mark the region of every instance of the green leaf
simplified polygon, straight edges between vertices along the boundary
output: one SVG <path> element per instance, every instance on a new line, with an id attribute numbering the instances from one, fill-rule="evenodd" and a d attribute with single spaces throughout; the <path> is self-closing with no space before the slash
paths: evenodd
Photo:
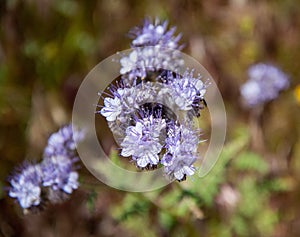
<path id="1" fill-rule="evenodd" d="M 171 229 L 175 222 L 175 220 L 173 216 L 168 213 L 163 211 L 159 211 L 158 215 L 159 221 L 159 222 L 163 228 L 167 230 L 167 231 Z"/>
<path id="2" fill-rule="evenodd" d="M 264 203 L 267 199 L 267 194 L 260 191 L 258 186 L 254 177 L 247 177 L 243 179 L 242 179 L 239 184 L 239 189 L 241 196 L 239 206 L 240 213 L 245 217 L 247 217 L 251 219 L 264 208 L 265 203 Z"/>
<path id="3" fill-rule="evenodd" d="M 205 205 L 209 206 L 213 205 L 214 198 L 219 190 L 219 185 L 226 180 L 226 166 L 231 159 L 237 156 L 238 153 L 248 144 L 249 138 L 249 134 L 246 129 L 239 128 L 236 132 L 237 135 L 233 141 L 225 145 L 219 159 L 215 165 L 209 173 L 203 178 L 199 178 L 195 177 L 193 182 L 189 183 L 193 192 L 197 193 L 201 200 L 197 201 L 203 201 Z"/>

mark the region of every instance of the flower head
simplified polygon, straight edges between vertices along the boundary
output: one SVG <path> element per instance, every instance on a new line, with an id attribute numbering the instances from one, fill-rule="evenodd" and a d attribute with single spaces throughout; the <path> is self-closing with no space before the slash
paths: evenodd
<path id="1" fill-rule="evenodd" d="M 171 92 L 172 93 L 175 100 L 175 103 L 183 110 L 191 110 L 194 104 L 197 99 L 203 99 L 206 91 L 205 87 L 203 83 L 200 79 L 193 78 L 193 76 L 187 72 L 183 75 L 182 79 L 178 77 L 171 81 L 170 85 L 172 89 Z"/>
<path id="2" fill-rule="evenodd" d="M 153 72 L 161 70 L 165 70 L 167 69 L 173 71 L 177 71 L 182 67 L 184 63 L 179 53 L 179 51 L 166 48 L 164 48 L 160 45 L 157 45 L 149 47 L 136 48 L 127 56 L 123 56 L 120 62 L 121 66 L 120 73 L 127 76 L 124 78 L 130 81 L 134 80 L 136 78 L 145 78 L 149 72 Z"/>
<path id="3" fill-rule="evenodd" d="M 104 99 L 104 106 L 100 112 L 105 118 L 106 116 L 107 121 L 115 121 L 118 115 L 120 115 L 122 111 L 121 101 L 118 97 L 112 98 L 107 97 L 107 98 Z"/>
<path id="4" fill-rule="evenodd" d="M 121 155 L 126 157 L 131 156 L 136 162 L 138 167 L 143 168 L 149 165 L 157 165 L 159 162 L 159 158 L 158 154 L 159 154 L 163 146 L 161 143 L 160 138 L 161 135 L 164 131 L 166 124 L 164 119 L 159 118 L 155 118 L 151 115 L 150 117 L 137 121 L 135 126 L 129 126 L 126 131 L 126 136 L 121 144 L 122 150 Z"/>
<path id="5" fill-rule="evenodd" d="M 172 163 L 169 164 L 171 165 L 166 165 L 164 169 L 169 178 L 171 179 L 175 178 L 176 180 L 181 181 L 186 179 L 186 176 L 192 176 L 195 172 L 195 168 L 193 165 L 196 159 L 196 157 L 191 156 L 188 154 L 182 153 L 184 154 L 177 154 L 176 158 L 173 158 L 172 156 Z"/>
<path id="6" fill-rule="evenodd" d="M 113 98 L 108 97 L 104 98 L 104 107 L 99 112 L 105 117 L 107 121 L 112 122 L 118 120 L 123 123 L 126 123 L 130 119 L 132 114 L 144 104 L 150 101 L 153 101 L 154 96 L 154 92 L 149 82 L 142 85 L 138 85 L 134 87 L 125 87 L 115 88 L 111 89 L 111 91 Z"/>
<path id="7" fill-rule="evenodd" d="M 54 133 L 49 137 L 47 146 L 44 150 L 44 156 L 46 157 L 50 157 L 54 155 L 64 155 L 70 157 L 75 157 L 76 155 L 76 145 L 75 141 L 78 141 L 77 142 L 82 140 L 84 136 L 84 132 L 83 131 L 73 130 L 71 124 L 70 124 L 60 128 L 58 132 Z"/>
<path id="8" fill-rule="evenodd" d="M 181 37 L 181 34 L 174 36 L 175 31 L 177 27 L 172 27 L 168 31 L 168 22 L 166 21 L 160 22 L 158 18 L 153 22 L 152 23 L 149 19 L 145 19 L 143 25 L 139 27 L 136 27 L 131 30 L 129 34 L 133 39 L 132 43 L 132 47 L 149 46 L 161 45 L 162 46 L 166 48 L 176 49 L 180 49 L 181 47 L 178 43 Z"/>
<path id="9" fill-rule="evenodd" d="M 162 158 L 161 162 L 165 167 L 165 171 L 167 175 L 168 175 L 170 179 L 174 178 L 180 181 L 181 180 L 185 179 L 186 175 L 190 176 L 194 174 L 195 169 L 193 164 L 196 160 L 197 156 L 197 149 L 199 141 L 199 138 L 197 134 L 194 130 L 190 128 L 186 125 L 181 125 L 179 126 L 172 124 L 168 131 L 165 148 L 166 148 L 166 152 Z"/>
<path id="10" fill-rule="evenodd" d="M 153 22 L 146 18 L 142 26 L 133 28 L 129 34 L 133 39 L 131 46 L 132 46 L 133 50 L 128 56 L 122 56 L 120 61 L 121 67 L 120 73 L 124 76 L 124 80 L 131 81 L 137 78 L 145 78 L 149 72 L 153 72 L 166 69 L 174 71 L 179 70 L 183 65 L 183 61 L 179 53 L 182 48 L 178 43 L 181 37 L 181 34 L 174 36 L 176 28 L 174 27 L 168 29 L 167 25 L 168 25 L 167 21 L 161 22 L 157 19 Z"/>
<path id="11" fill-rule="evenodd" d="M 39 205 L 41 201 L 41 188 L 42 174 L 39 165 L 23 164 L 23 168 L 20 168 L 20 172 L 16 173 L 9 181 L 11 185 L 8 195 L 13 198 L 17 199 L 21 207 L 25 209 L 35 206 Z"/>
<path id="12" fill-rule="evenodd" d="M 178 43 L 181 36 L 174 36 L 175 28 L 167 29 L 167 22 L 161 22 L 157 20 L 153 23 L 145 19 L 144 25 L 131 30 L 132 42 L 132 51 L 127 55 L 121 55 L 120 64 L 121 78 L 117 87 L 111 86 L 111 96 L 104 98 L 104 106 L 99 112 L 105 117 L 112 132 L 119 142 L 122 156 L 131 158 L 139 169 L 164 167 L 164 174 L 171 179 L 184 180 L 186 176 L 193 175 L 195 170 L 193 165 L 197 157 L 197 150 L 199 139 L 193 120 L 195 116 L 200 116 L 200 109 L 204 108 L 203 103 L 207 85 L 202 82 L 200 74 L 195 77 L 192 70 L 186 70 L 181 76 L 178 72 L 183 71 L 184 62 L 179 51 L 181 47 Z"/>
<path id="13" fill-rule="evenodd" d="M 84 132 L 74 129 L 72 129 L 72 125 L 70 124 L 59 129 L 59 131 L 51 135 L 48 141 L 48 143 L 44 151 L 44 158 L 41 163 L 42 179 L 42 186 L 50 188 L 58 193 L 63 192 L 69 194 L 71 194 L 73 190 L 78 188 L 78 173 L 74 169 L 74 164 L 78 159 L 76 151 L 76 142 L 81 141 L 84 137 Z"/>
<path id="14" fill-rule="evenodd" d="M 243 85 L 240 90 L 243 100 L 244 104 L 249 107 L 255 107 L 256 105 L 260 105 L 272 100 L 278 97 L 280 91 L 286 89 L 289 85 L 289 81 L 288 76 L 279 69 L 274 66 L 267 64 L 260 63 L 249 67 L 248 72 L 249 80 Z"/>
<path id="15" fill-rule="evenodd" d="M 58 132 L 51 135 L 48 141 L 48 143 L 44 151 L 44 156 L 41 163 L 33 165 L 26 163 L 25 162 L 19 170 L 21 171 L 15 173 L 9 180 L 10 186 L 8 194 L 9 196 L 17 199 L 21 207 L 25 209 L 45 203 L 49 201 L 53 203 L 64 200 L 79 186 L 78 181 L 78 174 L 74 168 L 74 164 L 78 159 L 75 149 L 75 141 L 79 141 L 83 139 L 85 133 L 77 130 L 73 132 L 71 125 L 62 127 Z"/>
<path id="16" fill-rule="evenodd" d="M 183 75 L 175 74 L 171 72 L 167 72 L 167 74 L 161 77 L 160 75 L 160 80 L 166 83 L 166 87 L 159 91 L 159 97 L 163 99 L 165 103 L 174 108 L 178 110 L 189 111 L 194 115 L 199 116 L 200 114 L 200 109 L 204 108 L 200 102 L 204 100 L 204 96 L 206 92 L 207 85 L 204 84 L 200 78 L 202 76 L 194 77 L 193 75 L 193 71 L 186 70 Z"/>
<path id="17" fill-rule="evenodd" d="M 43 160 L 41 164 L 41 169 L 43 174 L 43 178 L 42 182 L 43 186 L 47 187 L 51 187 L 54 191 L 60 190 L 68 194 L 71 194 L 73 190 L 78 188 L 78 173 L 74 169 L 73 165 L 74 161 L 73 161 L 68 157 L 61 155 L 55 155 L 57 156 L 52 156 Z"/>

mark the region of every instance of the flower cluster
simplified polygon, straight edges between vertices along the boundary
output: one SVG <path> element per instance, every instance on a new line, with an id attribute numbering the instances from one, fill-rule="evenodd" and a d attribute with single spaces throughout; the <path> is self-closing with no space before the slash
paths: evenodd
<path id="1" fill-rule="evenodd" d="M 21 207 L 26 209 L 32 206 L 36 206 L 40 204 L 41 200 L 41 185 L 42 179 L 40 165 L 32 165 L 24 163 L 22 168 L 20 166 L 20 173 L 16 173 L 10 180 L 11 186 L 9 190 L 9 196 L 17 199 Z"/>
<path id="2" fill-rule="evenodd" d="M 167 21 L 161 22 L 156 19 L 155 21 L 145 20 L 143 25 L 135 28 L 129 32 L 133 39 L 131 46 L 133 50 L 127 55 L 122 55 L 120 62 L 121 67 L 120 72 L 122 78 L 108 87 L 111 96 L 104 98 L 103 107 L 99 112 L 102 116 L 106 117 L 109 127 L 120 145 L 121 151 L 121 156 L 131 158 L 139 169 L 155 169 L 162 166 L 167 177 L 171 179 L 184 180 L 188 176 L 193 175 L 195 171 L 194 163 L 198 156 L 197 150 L 199 142 L 199 131 L 193 122 L 194 117 L 200 117 L 200 110 L 204 108 L 205 102 L 204 97 L 208 84 L 203 82 L 200 75 L 194 76 L 193 70 L 183 69 L 184 62 L 181 57 L 179 41 L 182 35 L 175 36 L 175 26 L 168 30 Z M 181 74 L 177 72 L 181 70 L 186 72 Z"/>
<path id="3" fill-rule="evenodd" d="M 58 132 L 51 134 L 44 152 L 43 160 L 38 164 L 30 164 L 26 162 L 20 167 L 17 170 L 9 179 L 10 185 L 8 195 L 13 198 L 16 198 L 23 209 L 27 209 L 41 204 L 42 202 L 47 200 L 53 203 L 63 200 L 76 189 L 78 188 L 78 174 L 75 170 L 74 164 L 78 159 L 74 140 L 79 141 L 83 138 L 84 135 L 82 131 L 77 131 L 73 132 L 71 124 L 63 127 Z"/>
<path id="4" fill-rule="evenodd" d="M 180 34 L 176 36 L 174 35 L 176 28 L 174 27 L 168 30 L 168 21 L 160 22 L 157 18 L 153 24 L 149 19 L 145 19 L 143 26 L 133 28 L 128 34 L 133 38 L 131 46 L 133 51 L 127 56 L 123 56 L 120 61 L 121 67 L 120 74 L 127 74 L 123 79 L 124 82 L 129 82 L 136 77 L 143 78 L 147 77 L 147 73 L 151 72 L 155 72 L 167 67 L 170 71 L 175 71 L 183 66 L 184 62 L 181 58 L 179 50 L 183 47 L 178 43 L 182 35 Z"/>
<path id="5" fill-rule="evenodd" d="M 176 32 L 176 27 L 172 27 L 172 28 L 168 30 L 168 23 L 167 21 L 161 22 L 157 18 L 153 24 L 150 19 L 145 19 L 143 24 L 142 26 L 133 28 L 129 33 L 129 34 L 133 39 L 132 43 L 132 47 L 147 46 L 154 46 L 159 45 L 166 48 L 176 49 L 180 49 L 183 47 L 178 44 L 178 43 L 181 37 L 181 34 L 174 36 L 175 30 Z"/>
<path id="6" fill-rule="evenodd" d="M 279 92 L 289 87 L 289 81 L 288 76 L 279 69 L 274 66 L 267 64 L 260 63 L 250 67 L 248 70 L 248 74 L 249 80 L 242 86 L 240 90 L 243 100 L 244 104 L 248 107 L 254 107 L 258 105 L 261 105 L 274 99 L 278 97 Z"/>

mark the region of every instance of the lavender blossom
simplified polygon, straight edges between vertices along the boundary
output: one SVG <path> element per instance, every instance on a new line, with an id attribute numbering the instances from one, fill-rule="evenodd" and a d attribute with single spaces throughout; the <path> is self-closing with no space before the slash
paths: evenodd
<path id="1" fill-rule="evenodd" d="M 154 72 L 163 69 L 168 69 L 174 71 L 178 70 L 182 67 L 184 63 L 179 53 L 182 48 L 178 43 L 181 37 L 181 34 L 174 36 L 176 28 L 174 27 L 168 30 L 168 21 L 160 22 L 157 18 L 153 24 L 148 18 L 144 22 L 143 26 L 133 28 L 129 34 L 133 39 L 131 46 L 132 46 L 133 50 L 128 56 L 123 56 L 120 61 L 121 67 L 120 74 L 125 75 L 124 80 L 129 80 L 129 82 L 137 77 L 141 78 L 145 78 L 149 72 Z"/>
<path id="2" fill-rule="evenodd" d="M 183 66 L 184 62 L 181 57 L 178 51 L 169 49 L 167 48 L 163 48 L 160 44 L 152 47 L 138 48 L 134 49 L 128 56 L 123 56 L 120 62 L 121 66 L 120 73 L 123 75 L 128 75 L 123 79 L 131 81 L 137 77 L 141 78 L 145 78 L 149 72 L 153 72 L 158 71 L 162 69 L 168 69 L 173 71 L 177 71 Z"/>
<path id="3" fill-rule="evenodd" d="M 71 125 L 63 127 L 57 132 L 50 136 L 47 147 L 45 148 L 43 160 L 40 164 L 32 165 L 27 164 L 23 165 L 19 172 L 18 172 L 9 179 L 11 186 L 8 195 L 13 198 L 16 198 L 23 209 L 27 209 L 35 206 L 39 206 L 42 202 L 45 203 L 49 201 L 53 203 L 64 200 L 76 189 L 78 188 L 78 174 L 74 169 L 74 163 L 78 160 L 76 151 L 75 150 L 75 141 L 79 141 L 83 139 L 84 133 L 76 130 L 73 134 Z"/>
<path id="4" fill-rule="evenodd" d="M 248 107 L 254 107 L 258 105 L 261 105 L 278 97 L 280 91 L 286 89 L 289 85 L 289 81 L 288 76 L 279 69 L 274 66 L 267 64 L 260 63 L 249 67 L 248 72 L 249 80 L 243 85 L 240 90 L 244 104 Z"/>
<path id="5" fill-rule="evenodd" d="M 187 111 L 193 116 L 200 116 L 200 110 L 205 107 L 201 104 L 204 100 L 204 96 L 206 92 L 207 84 L 205 84 L 200 80 L 201 76 L 195 77 L 193 75 L 193 71 L 186 70 L 183 75 L 175 75 L 169 72 L 164 76 L 159 78 L 162 81 L 167 85 L 158 92 L 158 98 L 162 98 L 163 103 L 167 105 L 171 108 L 176 111 Z"/>
<path id="6" fill-rule="evenodd" d="M 187 175 L 190 176 L 194 174 L 195 169 L 193 164 L 196 160 L 197 154 L 197 150 L 199 139 L 197 133 L 186 125 L 182 125 L 178 126 L 172 124 L 169 129 L 165 147 L 166 148 L 166 152 L 162 158 L 161 162 L 165 167 L 165 172 L 171 180 L 174 178 L 180 181 L 185 179 Z"/>
<path id="7" fill-rule="evenodd" d="M 115 121 L 118 115 L 120 115 L 122 111 L 121 101 L 118 97 L 112 98 L 107 97 L 107 98 L 104 99 L 104 108 L 100 111 L 103 116 L 106 117 L 107 121 Z"/>
<path id="8" fill-rule="evenodd" d="M 172 157 L 172 162 L 168 165 L 166 165 L 164 169 L 169 178 L 172 179 L 174 178 L 179 181 L 182 181 L 186 179 L 186 176 L 192 176 L 195 172 L 195 168 L 192 164 L 196 161 L 196 157 L 192 156 L 191 154 L 185 153 L 179 153 L 175 156 L 177 157 Z"/>
<path id="9" fill-rule="evenodd" d="M 129 34 L 133 39 L 132 43 L 132 47 L 149 46 L 161 45 L 165 48 L 177 49 L 181 49 L 183 47 L 178 44 L 178 42 L 181 38 L 181 34 L 174 36 L 175 31 L 177 27 L 171 27 L 170 31 L 167 29 L 168 23 L 167 21 L 160 22 L 158 18 L 152 23 L 149 19 L 145 19 L 143 25 L 139 27 L 136 27 L 131 30 Z"/>
<path id="10" fill-rule="evenodd" d="M 171 89 L 169 92 L 174 99 L 175 103 L 178 105 L 181 110 L 191 110 L 194 104 L 194 101 L 198 99 L 203 99 L 206 92 L 206 90 L 205 86 L 202 81 L 198 78 L 194 78 L 192 74 L 194 73 L 186 71 L 182 77 L 181 79 L 179 76 L 170 81 L 170 85 Z"/>
<path id="11" fill-rule="evenodd" d="M 107 119 L 109 127 L 120 145 L 122 156 L 127 157 L 134 161 L 138 168 L 155 168 L 163 166 L 165 175 L 170 179 L 184 180 L 188 176 L 193 175 L 195 171 L 194 163 L 197 157 L 197 151 L 199 140 L 198 132 L 193 123 L 193 118 L 200 115 L 200 109 L 204 108 L 204 98 L 208 84 L 203 83 L 200 75 L 195 77 L 192 70 L 187 70 L 181 75 L 176 72 L 182 71 L 184 63 L 178 50 L 182 48 L 178 43 L 182 35 L 174 36 L 175 28 L 167 29 L 167 22 L 160 23 L 157 19 L 153 24 L 149 20 L 145 20 L 144 25 L 130 31 L 133 40 L 131 45 L 133 49 L 128 55 L 121 55 L 120 64 L 121 79 L 116 86 L 110 86 L 111 96 L 104 98 L 104 107 L 98 112 Z"/>
<path id="12" fill-rule="evenodd" d="M 112 122 L 118 120 L 123 123 L 126 123 L 130 119 L 130 115 L 136 110 L 143 104 L 153 100 L 154 98 L 154 91 L 149 83 L 145 83 L 145 84 L 134 87 L 128 88 L 125 87 L 115 88 L 111 90 L 113 98 L 106 97 L 104 100 L 104 107 L 99 112 L 105 117 L 107 121 Z"/>
<path id="13" fill-rule="evenodd" d="M 16 173 L 9 181 L 11 185 L 8 195 L 13 198 L 17 199 L 21 207 L 25 209 L 35 206 L 39 205 L 41 201 L 41 190 L 42 174 L 39 165 L 24 164 L 19 173 Z"/>
<path id="14" fill-rule="evenodd" d="M 75 130 L 73 132 L 72 125 L 70 124 L 60 128 L 58 132 L 54 133 L 49 137 L 47 146 L 44 150 L 44 157 L 50 157 L 54 155 L 63 155 L 69 157 L 76 157 L 76 145 L 75 141 L 79 142 L 79 141 L 83 139 L 84 135 L 84 132 Z"/>
<path id="15" fill-rule="evenodd" d="M 51 187 L 55 191 L 60 190 L 68 194 L 71 194 L 73 190 L 78 188 L 78 173 L 73 170 L 73 166 L 74 160 L 72 160 L 68 157 L 61 155 L 55 155 L 57 156 L 52 156 L 43 160 L 41 164 L 41 169 L 43 174 L 43 178 L 42 183 L 44 187 Z"/>
<path id="16" fill-rule="evenodd" d="M 142 120 L 137 121 L 136 125 L 128 127 L 126 131 L 126 136 L 121 144 L 122 150 L 121 155 L 125 157 L 132 156 L 136 162 L 138 167 L 143 168 L 149 165 L 157 165 L 159 162 L 159 158 L 158 154 L 159 154 L 163 146 L 160 141 L 160 134 L 164 131 L 166 124 L 164 119 L 156 119 L 151 115 L 150 117 Z"/>
<path id="17" fill-rule="evenodd" d="M 78 173 L 74 169 L 74 164 L 78 159 L 76 151 L 76 145 L 75 141 L 77 142 L 81 141 L 84 137 L 84 132 L 82 131 L 72 129 L 72 125 L 70 124 L 59 129 L 59 131 L 51 135 L 48 141 L 48 143 L 44 151 L 44 158 L 41 164 L 42 175 L 42 183 L 44 187 L 50 187 L 54 191 L 60 192 L 61 191 L 66 193 L 71 194 L 73 190 L 78 188 Z"/>

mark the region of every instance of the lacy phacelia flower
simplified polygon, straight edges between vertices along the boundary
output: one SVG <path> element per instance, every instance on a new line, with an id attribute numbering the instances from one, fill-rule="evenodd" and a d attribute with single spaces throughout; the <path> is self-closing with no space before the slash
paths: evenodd
<path id="1" fill-rule="evenodd" d="M 104 105 L 105 107 L 101 110 L 101 114 L 106 117 L 107 121 L 115 121 L 117 117 L 117 116 L 121 114 L 122 110 L 121 100 L 117 97 L 113 98 L 106 97 L 104 101 Z"/>
<path id="2" fill-rule="evenodd" d="M 274 66 L 266 64 L 261 63 L 251 66 L 248 70 L 248 74 L 249 80 L 242 86 L 240 90 L 243 100 L 244 104 L 249 107 L 254 107 L 258 105 L 261 105 L 278 97 L 280 91 L 286 89 L 289 85 L 289 81 L 288 76 L 279 69 Z"/>
<path id="3" fill-rule="evenodd" d="M 20 172 L 15 174 L 9 181 L 11 185 L 8 195 L 13 198 L 17 199 L 21 207 L 25 209 L 35 206 L 39 205 L 41 201 L 41 190 L 42 174 L 39 165 L 33 165 L 25 164 L 20 170 Z"/>
<path id="4" fill-rule="evenodd" d="M 120 61 L 121 67 L 120 74 L 124 75 L 128 74 L 128 77 L 124 77 L 124 81 L 127 83 L 138 77 L 141 78 L 145 78 L 149 72 L 160 71 L 158 70 L 167 69 L 173 71 L 177 71 L 185 64 L 180 56 L 179 51 L 166 48 L 164 48 L 160 45 L 157 45 L 152 47 L 135 48 L 128 56 L 124 56 Z"/>
<path id="5" fill-rule="evenodd" d="M 120 73 L 128 76 L 123 78 L 125 82 L 130 81 L 138 77 L 145 78 L 148 72 L 154 72 L 163 69 L 167 69 L 173 71 L 179 70 L 183 66 L 184 62 L 181 57 L 178 50 L 183 49 L 178 43 L 181 37 L 181 34 L 174 36 L 176 28 L 172 27 L 168 30 L 167 21 L 161 22 L 157 19 L 153 23 L 147 18 L 142 26 L 133 28 L 129 33 L 129 34 L 133 40 L 131 45 L 134 50 L 127 56 L 123 56 L 120 61 L 121 67 Z"/>
<path id="6" fill-rule="evenodd" d="M 173 73 L 169 73 L 164 77 L 160 78 L 164 81 L 168 83 L 165 90 L 161 90 L 160 93 L 163 98 L 165 98 L 165 103 L 169 104 L 171 103 L 166 100 L 170 100 L 176 104 L 180 110 L 188 111 L 193 109 L 197 115 L 200 115 L 199 111 L 201 108 L 199 105 L 200 101 L 204 100 L 204 96 L 206 92 L 206 86 L 200 79 L 201 77 L 194 78 L 193 71 L 189 71 L 187 70 L 182 76 L 178 75 L 174 76 Z"/>
<path id="7" fill-rule="evenodd" d="M 191 154 L 185 153 L 178 153 L 175 158 L 172 155 L 171 161 L 173 161 L 166 165 L 165 164 L 165 169 L 164 167 L 165 172 L 168 176 L 172 178 L 176 178 L 177 180 L 181 181 L 185 180 L 187 175 L 190 176 L 192 176 L 195 172 L 195 168 L 192 164 L 196 161 L 196 157 L 191 156 Z"/>
<path id="8" fill-rule="evenodd" d="M 173 124 L 169 127 L 166 142 L 165 149 L 166 147 L 166 152 L 161 161 L 161 162 L 165 167 L 165 171 L 170 177 L 174 177 L 178 180 L 184 180 L 186 177 L 186 175 L 193 175 L 195 170 L 193 164 L 196 160 L 197 156 L 197 149 L 199 141 L 199 137 L 196 131 L 186 125 L 177 126 Z"/>
<path id="9" fill-rule="evenodd" d="M 153 100 L 154 93 L 151 87 L 151 85 L 146 83 L 142 86 L 138 86 L 129 88 L 111 88 L 111 92 L 114 98 L 105 97 L 104 102 L 104 106 L 100 112 L 107 120 L 111 122 L 116 120 L 120 120 L 120 122 L 124 123 L 130 119 L 130 115 L 137 109 L 138 109 L 140 105 L 148 102 Z"/>
<path id="10" fill-rule="evenodd" d="M 41 164 L 42 178 L 42 185 L 51 189 L 48 193 L 48 199 L 52 202 L 56 202 L 64 199 L 64 194 L 70 194 L 79 187 L 78 180 L 78 173 L 74 169 L 74 164 L 78 159 L 76 149 L 76 145 L 75 141 L 80 142 L 84 137 L 84 132 L 74 129 L 73 131 L 71 123 L 61 128 L 60 128 L 58 132 L 52 134 L 49 138 L 48 143 L 44 151 L 44 158 Z"/>
<path id="11" fill-rule="evenodd" d="M 11 178 L 9 180 L 11 186 L 8 195 L 13 198 L 17 198 L 18 202 L 23 209 L 27 209 L 41 204 L 41 202 L 45 203 L 49 201 L 52 203 L 60 202 L 64 200 L 79 186 L 78 181 L 78 174 L 74 169 L 74 164 L 78 159 L 75 147 L 75 141 L 79 141 L 83 139 L 84 135 L 82 131 L 76 131 L 73 133 L 71 125 L 63 127 L 57 132 L 50 136 L 47 147 L 45 148 L 43 160 L 40 164 L 32 165 L 23 165 L 23 168 Z"/>
<path id="12" fill-rule="evenodd" d="M 166 126 L 166 123 L 164 119 L 155 119 L 151 114 L 151 116 L 142 120 L 137 121 L 135 126 L 131 126 L 127 128 L 126 132 L 126 136 L 121 144 L 122 150 L 121 155 L 125 157 L 131 156 L 136 162 L 138 167 L 144 168 L 148 165 L 151 166 L 159 164 L 159 154 L 163 146 L 160 140 L 161 133 L 163 133 Z"/>
<path id="13" fill-rule="evenodd" d="M 75 157 L 76 155 L 76 145 L 75 141 L 79 142 L 83 139 L 84 135 L 84 131 L 73 130 L 71 124 L 70 124 L 60 128 L 58 132 L 54 133 L 49 137 L 47 146 L 44 150 L 44 157 L 50 157 L 54 155 L 63 155 L 69 157 Z"/>
<path id="14" fill-rule="evenodd" d="M 161 45 L 162 47 L 167 48 L 175 49 L 179 49 L 183 48 L 178 44 L 178 42 L 181 38 L 181 34 L 174 36 L 175 31 L 177 27 L 172 27 L 169 31 L 168 28 L 168 22 L 166 21 L 161 22 L 157 18 L 153 24 L 149 19 L 145 19 L 143 24 L 142 26 L 133 28 L 129 33 L 130 35 L 133 39 L 132 43 L 132 47 L 149 46 Z"/>
<path id="15" fill-rule="evenodd" d="M 55 155 L 57 156 L 52 156 L 43 160 L 41 164 L 41 169 L 43 174 L 43 178 L 42 183 L 44 187 L 51 187 L 53 190 L 58 191 L 60 190 L 68 194 L 71 194 L 73 190 L 78 188 L 78 173 L 73 170 L 73 165 L 74 161 L 73 161 L 68 157 L 61 155 Z"/>
<path id="16" fill-rule="evenodd" d="M 133 49 L 128 55 L 121 55 L 120 63 L 121 67 L 121 79 L 116 82 L 117 86 L 110 85 L 111 96 L 104 98 L 103 107 L 99 112 L 105 117 L 112 132 L 120 145 L 122 156 L 131 158 L 139 169 L 152 169 L 163 167 L 165 175 L 171 179 L 183 180 L 188 176 L 193 175 L 195 171 L 194 164 L 198 155 L 197 150 L 199 142 L 199 136 L 193 118 L 200 115 L 200 110 L 204 108 L 205 103 L 204 98 L 207 87 L 201 80 L 201 76 L 194 77 L 193 70 L 184 70 L 180 51 L 181 47 L 178 43 L 180 36 L 174 36 L 175 28 L 167 29 L 167 22 L 160 23 L 157 19 L 154 24 L 146 20 L 143 26 L 132 30 L 133 41 L 131 45 Z M 181 75 L 177 72 L 186 71 Z"/>

